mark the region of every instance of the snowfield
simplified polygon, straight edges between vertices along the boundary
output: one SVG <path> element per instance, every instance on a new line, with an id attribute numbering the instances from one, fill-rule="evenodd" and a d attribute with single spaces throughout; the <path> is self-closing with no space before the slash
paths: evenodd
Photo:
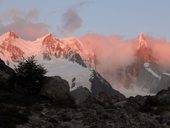
<path id="1" fill-rule="evenodd" d="M 82 67 L 82 66 L 76 63 L 71 62 L 67 60 L 58 58 L 58 59 L 55 58 L 49 61 L 50 60 L 43 60 L 43 58 L 37 57 L 38 63 L 42 64 L 47 70 L 47 76 L 59 76 L 68 81 L 70 86 L 70 89 L 71 91 L 75 89 L 80 86 L 82 86 L 88 88 L 91 92 L 91 84 L 89 80 L 91 78 L 92 72 L 90 69 Z M 74 82 L 75 84 L 75 86 L 71 87 Z"/>

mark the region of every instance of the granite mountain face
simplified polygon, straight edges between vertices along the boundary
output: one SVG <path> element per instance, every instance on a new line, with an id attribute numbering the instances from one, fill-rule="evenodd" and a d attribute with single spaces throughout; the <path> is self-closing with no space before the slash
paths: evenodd
<path id="1" fill-rule="evenodd" d="M 127 95 L 135 95 L 137 94 L 132 94 L 128 92 L 130 94 L 126 94 L 126 91 L 130 90 L 134 91 L 133 88 L 138 88 L 147 94 L 151 93 L 155 93 L 159 91 L 164 88 L 168 88 L 169 75 L 166 71 L 162 70 L 161 66 L 158 63 L 159 58 L 156 57 L 152 51 L 152 49 L 149 45 L 147 39 L 143 33 L 139 34 L 138 44 L 134 53 L 134 61 L 130 65 L 118 68 L 118 69 L 111 71 L 113 73 L 110 75 L 105 70 L 101 71 L 96 68 L 98 63 L 96 58 L 100 58 L 95 51 L 84 46 L 89 43 L 81 41 L 77 38 L 72 38 L 60 39 L 51 34 L 48 34 L 42 37 L 41 37 L 34 41 L 28 41 L 23 39 L 18 36 L 13 32 L 8 32 L 0 36 L 0 57 L 5 63 L 11 67 L 14 67 L 20 61 L 25 58 L 32 56 L 36 56 L 36 59 L 43 64 L 45 64 L 48 71 L 50 69 L 49 74 L 57 75 L 58 72 L 66 72 L 66 70 L 58 70 L 55 72 L 50 67 L 62 67 L 62 65 L 66 65 L 68 72 L 72 62 L 75 66 L 71 66 L 72 69 L 79 69 L 81 67 L 85 67 L 88 71 L 92 70 L 96 70 L 102 76 L 111 84 L 113 88 L 115 88 L 123 93 Z M 68 81 L 71 81 L 76 76 L 68 76 L 64 74 L 60 74 L 64 77 L 67 76 Z M 77 70 L 75 74 L 80 74 L 79 76 L 83 77 L 82 75 L 84 70 Z M 87 72 L 88 80 L 90 78 L 89 74 L 92 74 Z M 77 62 L 81 66 L 77 68 Z M 67 61 L 71 61 L 70 64 L 67 64 Z M 89 80 L 87 82 L 85 83 L 89 83 Z M 141 92 L 136 92 L 141 94 Z M 72 82 L 69 83 L 72 84 Z"/>

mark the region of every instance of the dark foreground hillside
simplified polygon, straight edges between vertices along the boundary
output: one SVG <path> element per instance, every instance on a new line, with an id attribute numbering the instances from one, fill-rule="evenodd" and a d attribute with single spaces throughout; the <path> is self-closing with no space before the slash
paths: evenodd
<path id="1" fill-rule="evenodd" d="M 170 89 L 161 91 L 155 96 L 139 96 L 127 98 L 120 94 L 115 97 L 102 92 L 94 96 L 88 89 L 81 87 L 69 93 L 69 87 L 68 82 L 57 76 L 51 77 L 44 77 L 42 81 L 42 87 L 40 91 L 32 94 L 27 92 L 27 90 L 22 88 L 17 88 L 16 81 L 16 75 L 14 71 L 3 63 L 3 61 L 0 61 L 0 128 L 170 128 Z M 24 81 L 20 82 L 24 84 Z"/>

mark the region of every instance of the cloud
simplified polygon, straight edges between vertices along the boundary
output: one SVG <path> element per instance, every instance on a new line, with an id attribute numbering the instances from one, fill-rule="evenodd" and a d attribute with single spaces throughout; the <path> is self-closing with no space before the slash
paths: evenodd
<path id="1" fill-rule="evenodd" d="M 81 28 L 83 24 L 83 20 L 82 19 L 78 13 L 78 10 L 82 7 L 86 5 L 92 1 L 86 0 L 80 0 L 79 2 L 68 9 L 66 11 L 62 16 L 61 25 L 58 26 L 59 33 L 62 35 L 66 35 L 67 36 L 74 33 Z"/>
<path id="2" fill-rule="evenodd" d="M 5 17 L 6 15 L 6 17 L 10 16 L 11 17 L 15 17 L 20 14 L 22 13 L 22 12 L 14 8 L 10 9 L 5 11 L 6 12 L 1 13 L 1 17 L 4 16 Z"/>
<path id="3" fill-rule="evenodd" d="M 82 21 L 81 17 L 80 17 L 75 9 L 69 8 L 71 9 L 69 9 L 63 14 L 62 19 L 62 25 L 60 26 L 59 27 L 60 34 L 64 35 L 68 35 L 73 33 L 77 31 L 82 25 Z"/>
<path id="4" fill-rule="evenodd" d="M 129 40 L 125 40 L 119 36 L 115 35 L 111 36 L 105 36 L 97 34 L 91 33 L 80 37 L 80 39 L 86 48 L 90 51 L 94 51 L 96 58 L 96 69 L 107 81 L 111 83 L 113 87 L 119 89 L 120 91 L 127 92 L 126 87 L 127 89 L 126 83 L 128 79 L 124 79 L 129 76 L 131 74 L 127 74 L 128 76 L 126 76 L 122 69 L 126 69 L 129 73 L 129 69 L 128 66 L 133 65 L 136 57 L 136 53 L 138 49 L 140 44 L 139 43 L 138 38 L 134 38 Z M 165 39 L 159 39 L 149 36 L 145 36 L 148 45 L 152 52 L 152 54 L 156 60 L 156 64 L 158 64 L 159 70 L 161 70 L 164 72 L 170 72 L 170 42 Z M 134 92 L 135 91 L 142 91 L 139 93 L 148 93 L 144 90 L 140 88 L 143 86 L 133 85 L 136 83 L 134 82 L 131 86 L 128 91 L 129 94 Z M 118 79 L 118 78 L 121 72 L 122 73 L 121 78 L 122 79 Z M 133 90 L 136 89 L 138 90 Z"/>
<path id="5" fill-rule="evenodd" d="M 31 10 L 27 12 L 23 12 L 19 10 L 15 9 L 10 9 L 0 14 L 0 34 L 2 34 L 9 31 L 13 31 L 17 33 L 20 36 L 25 39 L 33 40 L 47 33 L 48 33 L 48 25 L 44 23 L 38 22 L 37 21 L 37 20 L 39 16 L 38 10 L 34 9 Z"/>
<path id="6" fill-rule="evenodd" d="M 20 20 L 15 21 L 9 24 L 3 26 L 2 24 L 0 27 L 0 32 L 1 34 L 6 32 L 11 31 L 15 32 L 20 36 L 25 39 L 33 40 L 47 33 L 48 31 L 48 26 L 46 24 L 42 23 L 33 23 L 28 21 L 24 19 L 20 19 Z"/>
<path id="7" fill-rule="evenodd" d="M 117 78 L 119 70 L 131 65 L 134 62 L 135 58 L 135 51 L 137 50 L 138 44 L 136 39 L 129 40 L 125 40 L 119 36 L 115 35 L 109 36 L 99 35 L 101 34 L 89 33 L 91 34 L 87 34 L 82 37 L 80 37 L 80 39 L 86 48 L 87 49 L 91 51 L 94 51 L 96 59 L 95 62 L 95 68 L 113 87 L 120 90 L 119 88 L 122 87 L 124 88 L 126 86 L 122 85 L 124 84 L 123 78 L 121 82 L 118 78 Z"/>
<path id="8" fill-rule="evenodd" d="M 167 71 L 167 70 L 170 71 L 170 42 L 165 39 L 158 39 L 151 37 L 148 36 L 147 39 L 153 52 L 153 53 L 155 56 L 157 60 L 157 63 Z"/>
<path id="9" fill-rule="evenodd" d="M 29 11 L 26 16 L 27 20 L 33 21 L 32 20 L 38 19 L 39 15 L 39 13 L 37 9 L 33 9 Z"/>
<path id="10" fill-rule="evenodd" d="M 133 56 L 136 49 L 135 46 L 136 48 L 137 43 L 135 43 L 135 40 L 124 40 L 119 36 L 115 35 L 111 36 L 105 36 L 98 34 L 90 33 L 92 34 L 88 34 L 80 38 L 80 39 L 86 47 L 86 48 L 91 50 L 95 53 L 97 58 L 96 58 L 97 70 L 101 72 L 106 72 L 111 73 L 116 69 L 120 67 L 124 67 L 129 65 L 133 63 L 134 59 L 134 56 Z"/>
<path id="11" fill-rule="evenodd" d="M 88 4 L 89 3 L 93 1 L 87 0 L 82 0 L 76 4 L 75 7 L 78 8 Z"/>

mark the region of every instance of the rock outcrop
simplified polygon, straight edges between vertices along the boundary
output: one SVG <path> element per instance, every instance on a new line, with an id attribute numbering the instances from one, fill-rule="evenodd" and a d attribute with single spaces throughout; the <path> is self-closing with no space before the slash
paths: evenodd
<path id="1" fill-rule="evenodd" d="M 53 77 L 46 77 L 43 81 L 42 88 L 40 94 L 47 97 L 52 99 L 56 101 L 60 101 L 64 100 L 63 101 L 68 99 L 70 95 L 68 82 L 64 80 L 60 77 L 59 76 L 55 76 Z"/>
<path id="2" fill-rule="evenodd" d="M 79 105 L 83 103 L 88 100 L 88 99 L 92 97 L 92 95 L 88 89 L 84 87 L 78 87 L 78 88 L 72 91 L 71 90 L 71 95 L 75 100 L 76 104 Z"/>
<path id="3" fill-rule="evenodd" d="M 79 87 L 70 93 L 69 88 L 68 82 L 57 76 L 44 78 L 41 93 L 36 95 L 29 95 L 25 96 L 17 93 L 14 89 L 9 91 L 8 89 L 0 88 L 0 127 L 5 128 L 35 128 L 33 127 L 42 128 L 83 128 L 145 128 L 170 128 L 170 88 L 160 91 L 157 95 L 153 96 L 139 96 L 126 98 L 120 93 L 110 87 L 110 85 L 96 74 L 91 81 L 94 86 L 93 90 L 94 96 L 87 88 Z M 5 74 L 13 74 L 14 71 L 10 69 L 2 62 L 0 65 L 0 70 L 2 66 L 3 67 L 1 71 Z M 79 104 L 75 106 L 74 102 L 70 102 L 71 98 L 70 94 L 75 100 L 75 102 Z M 64 102 L 64 105 L 60 105 L 61 101 Z M 94 88 L 95 90 L 96 87 L 96 92 L 94 93 Z M 69 107 L 67 104 L 69 101 Z M 99 80 L 102 81 L 100 84 Z M 0 77 L 2 80 L 2 75 Z M 104 82 L 106 84 L 101 84 Z M 97 89 L 97 85 L 99 86 Z"/>
<path id="4" fill-rule="evenodd" d="M 89 81 L 91 82 L 91 89 L 92 95 L 96 97 L 97 96 L 101 93 L 104 93 L 106 95 L 116 99 L 123 99 L 126 97 L 118 91 L 112 88 L 112 87 L 100 74 L 95 71 L 93 71 L 93 73 Z"/>

